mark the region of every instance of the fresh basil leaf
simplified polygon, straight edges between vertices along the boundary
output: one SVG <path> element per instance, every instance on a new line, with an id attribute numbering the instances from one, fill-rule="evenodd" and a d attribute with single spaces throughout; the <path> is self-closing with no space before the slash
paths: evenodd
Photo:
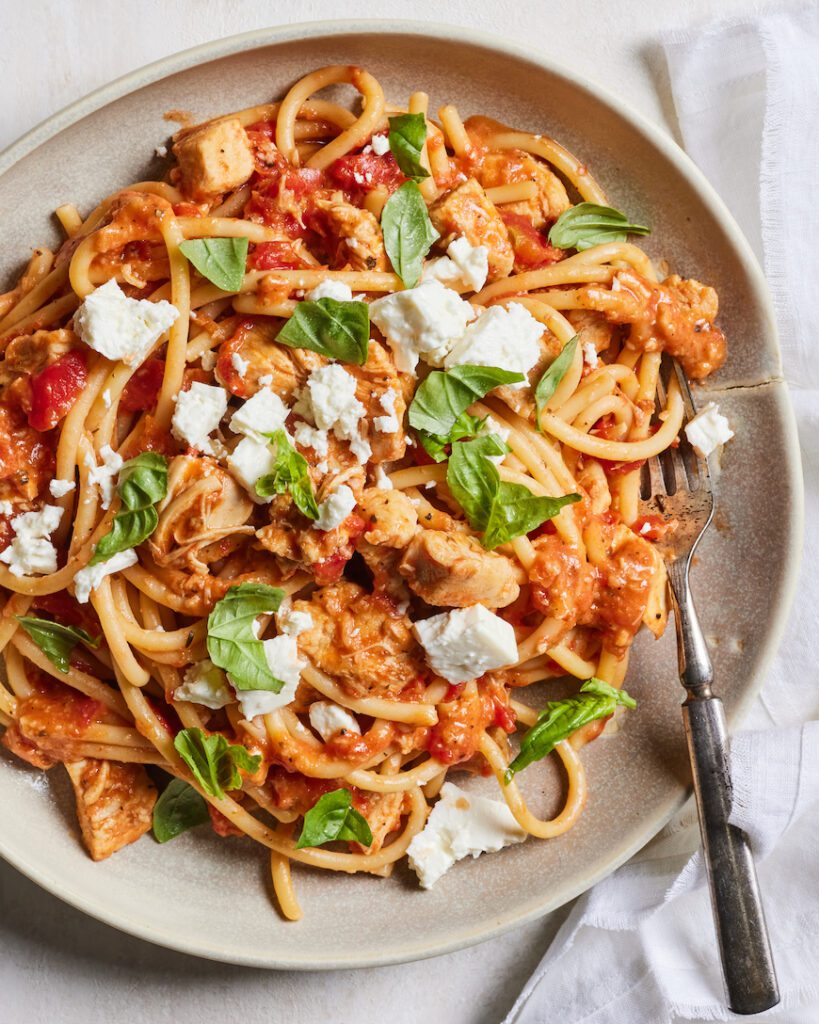
<path id="1" fill-rule="evenodd" d="M 69 657 L 77 643 L 84 642 L 95 648 L 100 646 L 100 637 L 95 638 L 79 627 L 67 626 L 51 621 L 29 616 L 17 616 L 18 621 L 38 647 L 42 650 L 60 672 L 67 673 L 70 666 Z"/>
<path id="2" fill-rule="evenodd" d="M 189 829 L 204 823 L 210 819 L 206 801 L 195 789 L 182 779 L 173 778 L 154 804 L 152 820 L 154 837 L 160 843 L 164 843 L 176 837 Z"/>
<path id="3" fill-rule="evenodd" d="M 432 371 L 417 389 L 408 411 L 410 425 L 417 430 L 422 430 L 434 435 L 447 435 L 468 407 L 496 387 L 507 384 L 522 382 L 526 379 L 522 374 L 493 367 L 469 365 L 454 366 L 449 371 Z"/>
<path id="4" fill-rule="evenodd" d="M 423 261 L 439 234 L 431 224 L 426 203 L 416 183 L 409 181 L 400 186 L 388 199 L 382 211 L 381 224 L 386 252 L 395 271 L 408 289 L 416 286 L 421 278 Z"/>
<path id="5" fill-rule="evenodd" d="M 183 254 L 203 276 L 222 290 L 228 292 L 237 292 L 241 289 L 245 272 L 249 240 L 245 237 L 218 238 L 202 238 L 183 241 L 179 248 Z"/>
<path id="6" fill-rule="evenodd" d="M 349 789 L 342 788 L 323 795 L 304 816 L 303 828 L 296 845 L 297 850 L 307 847 L 316 847 L 335 840 L 355 841 L 369 847 L 374 839 L 367 819 L 351 806 L 352 795 Z"/>
<path id="7" fill-rule="evenodd" d="M 437 462 L 443 462 L 448 456 L 446 450 L 455 441 L 477 437 L 486 422 L 486 418 L 479 418 L 463 412 L 451 427 L 446 435 L 433 434 L 418 430 L 418 437 L 425 451 Z"/>
<path id="8" fill-rule="evenodd" d="M 504 780 L 507 784 L 514 775 L 535 761 L 543 758 L 560 742 L 585 725 L 596 720 L 609 717 L 619 705 L 636 708 L 636 701 L 623 690 L 618 690 L 601 680 L 593 677 L 583 683 L 578 696 L 548 703 L 538 716 L 537 722 L 523 736 L 519 752 L 506 771 Z"/>
<path id="9" fill-rule="evenodd" d="M 571 365 L 580 338 L 576 335 L 566 343 L 561 351 L 542 375 L 535 389 L 536 411 L 536 428 L 541 431 L 540 420 L 541 413 L 552 396 Z"/>
<path id="10" fill-rule="evenodd" d="M 266 690 L 279 693 L 285 683 L 273 675 L 267 661 L 262 641 L 257 639 L 253 627 L 257 616 L 277 611 L 284 596 L 284 591 L 264 584 L 245 583 L 230 588 L 224 598 L 217 602 L 208 618 L 207 650 L 212 662 L 230 674 L 231 681 L 236 688 L 242 690 Z"/>
<path id="11" fill-rule="evenodd" d="M 453 495 L 463 509 L 472 528 L 483 533 L 482 544 L 489 550 L 529 532 L 557 514 L 563 506 L 580 500 L 580 494 L 571 494 L 559 497 L 544 497 L 534 495 L 523 485 L 501 481 L 497 467 L 490 460 L 490 456 L 503 454 L 509 449 L 496 435 L 488 434 L 469 441 L 459 441 L 453 445 L 447 469 L 447 483 Z"/>
<path id="12" fill-rule="evenodd" d="M 167 495 L 168 463 L 166 456 L 153 452 L 145 452 L 125 462 L 120 471 L 118 481 L 118 492 L 123 505 L 127 509 L 134 511 L 143 509 L 162 500 Z"/>
<path id="13" fill-rule="evenodd" d="M 423 113 L 407 114 L 389 118 L 389 134 L 388 138 L 391 151 L 400 169 L 405 176 L 417 181 L 429 177 L 429 171 L 420 163 L 421 153 L 426 137 L 426 120 Z"/>
<path id="14" fill-rule="evenodd" d="M 298 303 L 291 318 L 277 336 L 276 340 L 291 347 L 308 349 L 330 358 L 361 365 L 367 361 L 369 342 L 369 318 L 368 303 L 361 301 L 341 301 L 329 298 L 323 298 L 316 301 L 306 301 Z"/>
<path id="15" fill-rule="evenodd" d="M 583 202 L 563 212 L 550 229 L 548 238 L 550 243 L 561 249 L 575 249 L 581 251 L 606 242 L 626 241 L 628 234 L 643 235 L 650 235 L 650 228 L 629 222 L 625 214 L 613 208 L 587 202 Z"/>
<path id="16" fill-rule="evenodd" d="M 290 493 L 296 506 L 303 515 L 312 520 L 318 519 L 319 512 L 306 459 L 291 445 L 284 430 L 279 430 L 265 435 L 276 450 L 274 467 L 272 472 L 263 476 L 255 484 L 257 494 L 263 497 L 270 497 L 277 494 Z"/>
<path id="17" fill-rule="evenodd" d="M 136 547 L 150 537 L 158 525 L 158 513 L 153 505 L 146 508 L 130 511 L 119 512 L 114 518 L 111 529 L 97 544 L 88 565 L 92 566 L 107 560 L 117 553 Z"/>
<path id="18" fill-rule="evenodd" d="M 181 730 L 174 739 L 174 747 L 190 769 L 194 777 L 207 793 L 218 798 L 224 798 L 225 790 L 239 789 L 243 783 L 239 768 L 253 775 L 258 769 L 262 760 L 259 755 L 251 756 L 244 746 L 232 744 L 220 733 L 206 734 L 199 728 Z"/>

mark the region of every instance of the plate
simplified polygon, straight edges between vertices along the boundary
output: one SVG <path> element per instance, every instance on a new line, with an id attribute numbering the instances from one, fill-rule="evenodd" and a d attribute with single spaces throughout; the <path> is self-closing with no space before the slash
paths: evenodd
<path id="1" fill-rule="evenodd" d="M 728 364 L 703 388 L 728 416 L 737 435 L 724 454 L 716 522 L 700 547 L 692 583 L 730 721 L 736 720 L 755 694 L 781 633 L 794 587 L 801 527 L 801 482 L 794 426 L 781 376 L 772 310 L 760 268 L 729 213 L 696 168 L 666 135 L 596 87 L 544 58 L 458 28 L 383 22 L 301 24 L 234 37 L 165 59 L 100 90 L 42 124 L 0 156 L 0 209 L 4 210 L 0 275 L 11 278 L 32 245 L 58 239 L 52 210 L 70 200 L 86 211 L 119 186 L 161 174 L 165 164 L 153 155 L 172 130 L 162 113 L 180 108 L 205 117 L 281 97 L 287 86 L 312 68 L 338 63 L 363 64 L 381 80 L 388 98 L 400 103 L 418 88 L 430 93 L 432 109 L 453 101 L 464 115 L 484 113 L 516 127 L 553 135 L 586 160 L 615 205 L 654 229 L 645 248 L 684 276 L 695 276 L 717 287 L 730 348 Z M 48 780 L 5 755 L 0 762 L 0 854 L 40 885 L 89 914 L 143 939 L 211 959 L 264 967 L 316 969 L 386 964 L 441 954 L 488 938 L 564 904 L 608 874 L 648 841 L 683 803 L 689 783 L 672 628 L 659 643 L 643 635 L 635 646 L 627 685 L 641 706 L 614 738 L 603 738 L 584 751 L 591 796 L 580 824 L 565 837 L 546 842 L 536 840 L 459 865 L 427 893 L 403 866 L 391 879 L 332 875 L 293 867 L 305 917 L 298 925 L 284 922 L 272 905 L 266 855 L 249 841 L 190 833 L 163 847 L 146 838 L 99 865 L 90 861 L 79 841 L 68 784 L 58 771 Z M 561 781 L 556 767 L 543 765 L 527 774 L 525 789 L 535 811 L 548 812 L 559 800 Z"/>

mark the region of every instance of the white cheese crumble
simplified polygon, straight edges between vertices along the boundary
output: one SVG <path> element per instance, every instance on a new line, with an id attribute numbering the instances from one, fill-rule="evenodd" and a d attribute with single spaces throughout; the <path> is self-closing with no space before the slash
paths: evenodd
<path id="1" fill-rule="evenodd" d="M 250 365 L 249 361 L 244 359 L 237 351 L 231 354 L 231 365 L 241 379 L 245 377 Z"/>
<path id="2" fill-rule="evenodd" d="M 78 602 L 83 604 L 88 602 L 91 592 L 97 589 L 105 577 L 136 564 L 138 559 L 135 549 L 127 549 L 114 555 L 104 562 L 79 570 L 74 577 L 74 585 L 75 597 Z"/>
<path id="3" fill-rule="evenodd" d="M 599 360 L 597 350 L 593 342 L 585 342 L 582 347 L 584 362 L 592 369 L 598 368 Z"/>
<path id="4" fill-rule="evenodd" d="M 177 396 L 171 427 L 173 435 L 181 442 L 210 455 L 216 454 L 213 440 L 209 437 L 218 427 L 227 410 L 228 395 L 224 388 L 194 381 L 189 390 L 180 392 Z"/>
<path id="5" fill-rule="evenodd" d="M 57 572 L 57 551 L 50 539 L 50 534 L 58 527 L 64 511 L 60 506 L 45 505 L 41 510 L 20 514 L 9 522 L 15 535 L 8 547 L 0 553 L 0 561 L 8 565 L 11 573 L 18 577 Z"/>
<path id="6" fill-rule="evenodd" d="M 388 135 L 380 134 L 372 136 L 371 143 L 372 150 L 376 155 L 381 156 L 386 155 L 390 150 L 389 140 Z"/>
<path id="7" fill-rule="evenodd" d="M 308 612 L 292 609 L 292 599 L 286 597 L 282 602 L 276 616 L 277 626 L 280 632 L 293 637 L 297 637 L 312 628 L 314 624 L 312 617 Z"/>
<path id="8" fill-rule="evenodd" d="M 422 888 L 429 889 L 457 861 L 469 856 L 476 858 L 482 853 L 495 852 L 509 845 L 523 842 L 528 834 L 517 822 L 505 802 L 468 794 L 455 784 L 448 782 L 442 786 L 439 799 L 432 811 L 423 830 L 413 838 L 407 851 L 410 866 L 417 874 Z"/>
<path id="9" fill-rule="evenodd" d="M 155 155 L 159 158 L 163 158 L 167 156 L 168 151 L 166 145 L 160 143 L 155 149 Z"/>
<path id="10" fill-rule="evenodd" d="M 423 280 L 436 280 L 451 288 L 462 288 L 477 292 L 484 286 L 488 273 L 488 248 L 482 245 L 472 246 L 464 237 L 458 237 L 447 247 L 447 256 L 432 260 L 424 267 Z"/>
<path id="11" fill-rule="evenodd" d="M 225 673 L 209 659 L 204 660 L 189 667 L 186 671 L 182 683 L 173 693 L 173 700 L 196 703 L 213 710 L 219 709 L 234 701 L 234 696 L 226 681 Z"/>
<path id="12" fill-rule="evenodd" d="M 267 374 L 259 377 L 258 381 L 259 387 L 271 387 L 273 383 L 273 374 Z"/>
<path id="13" fill-rule="evenodd" d="M 352 301 L 353 297 L 351 289 L 345 283 L 331 279 L 326 279 L 312 289 L 306 292 L 305 297 L 308 301 L 317 301 L 323 298 L 328 298 L 340 301 Z"/>
<path id="14" fill-rule="evenodd" d="M 263 642 L 264 653 L 268 666 L 275 677 L 285 683 L 279 693 L 267 690 L 242 690 L 237 688 L 228 674 L 228 678 L 233 685 L 244 718 L 249 720 L 259 715 L 268 714 L 293 702 L 299 684 L 301 673 L 308 663 L 299 653 L 296 640 L 293 636 L 281 635 Z"/>
<path id="15" fill-rule="evenodd" d="M 441 366 L 454 343 L 463 335 L 467 324 L 476 317 L 475 310 L 456 293 L 436 280 L 426 280 L 415 288 L 389 294 L 371 303 L 369 307 L 371 319 L 385 337 L 392 350 L 397 368 L 402 372 L 415 373 L 419 358 L 434 366 Z"/>
<path id="16" fill-rule="evenodd" d="M 5 499 L 0 501 L 0 515 L 9 516 L 14 514 L 14 504 L 9 500 Z"/>
<path id="17" fill-rule="evenodd" d="M 376 489 L 383 490 L 389 490 L 393 489 L 393 485 L 389 477 L 384 470 L 381 465 L 376 465 L 374 473 L 374 485 Z"/>
<path id="18" fill-rule="evenodd" d="M 106 409 L 110 409 L 112 405 L 112 398 L 110 389 L 106 388 L 103 392 L 102 397 L 103 403 Z"/>
<path id="19" fill-rule="evenodd" d="M 74 481 L 69 481 L 54 479 L 49 483 L 49 491 L 54 498 L 60 498 L 75 490 L 76 485 Z"/>
<path id="20" fill-rule="evenodd" d="M 110 445 L 104 445 L 99 454 L 103 460 L 101 465 L 97 465 L 95 458 L 89 451 L 86 456 L 86 465 L 89 471 L 87 478 L 89 485 L 97 485 L 100 491 L 102 508 L 107 510 L 115 494 L 115 478 L 119 472 L 124 462 L 121 456 L 112 449 Z"/>
<path id="21" fill-rule="evenodd" d="M 243 434 L 261 443 L 268 441 L 263 435 L 280 429 L 284 429 L 289 410 L 280 397 L 269 388 L 263 388 L 241 405 L 231 418 L 230 427 L 233 432 Z"/>
<path id="22" fill-rule="evenodd" d="M 311 704 L 308 714 L 310 723 L 313 728 L 325 742 L 342 731 L 360 735 L 360 728 L 357 721 L 350 712 L 335 703 L 324 701 L 318 701 Z"/>
<path id="23" fill-rule="evenodd" d="M 728 419 L 720 413 L 716 404 L 711 402 L 702 409 L 686 425 L 684 429 L 689 441 L 699 455 L 703 457 L 709 456 L 719 447 L 735 436 L 730 427 Z"/>
<path id="24" fill-rule="evenodd" d="M 324 456 L 328 454 L 329 447 L 328 438 L 328 432 L 309 425 L 308 423 L 300 421 L 296 425 L 294 429 L 294 438 L 297 444 L 306 448 L 312 448 L 319 457 Z"/>
<path id="25" fill-rule="evenodd" d="M 244 437 L 226 459 L 229 470 L 236 480 L 245 488 L 256 503 L 261 504 L 269 503 L 273 497 L 263 497 L 257 494 L 255 488 L 256 482 L 263 476 L 272 472 L 275 464 L 275 455 L 270 445 L 265 442 L 261 442 L 251 437 Z"/>
<path id="26" fill-rule="evenodd" d="M 436 674 L 454 684 L 478 678 L 486 672 L 513 664 L 518 660 L 518 653 L 514 629 L 510 624 L 481 605 L 473 605 L 437 615 L 414 623 L 414 633 L 425 650 L 427 662 Z"/>
<path id="27" fill-rule="evenodd" d="M 332 363 L 311 372 L 301 399 L 301 407 L 304 413 L 313 419 L 317 428 L 326 431 L 332 429 L 337 439 L 349 441 L 351 453 L 363 464 L 368 461 L 372 453 L 371 446 L 360 434 L 360 421 L 365 413 L 364 405 L 356 398 L 357 380 L 339 364 Z M 320 456 L 327 453 L 319 447 L 315 450 Z"/>
<path id="28" fill-rule="evenodd" d="M 356 504 L 356 499 L 351 489 L 347 485 L 342 485 L 318 506 L 319 516 L 313 525 L 318 530 L 326 532 L 339 526 L 349 515 L 353 510 Z"/>
<path id="29" fill-rule="evenodd" d="M 179 312 L 172 304 L 164 300 L 154 302 L 144 299 L 133 299 L 126 296 L 113 278 L 88 295 L 76 313 L 74 320 L 76 332 L 89 347 L 112 360 L 120 360 L 129 365 L 137 365 L 143 362 L 155 344 L 177 319 Z"/>
<path id="30" fill-rule="evenodd" d="M 390 387 L 380 396 L 379 403 L 381 407 L 387 415 L 383 416 L 374 417 L 373 424 L 376 430 L 383 433 L 393 433 L 397 431 L 400 425 L 397 416 L 395 406 L 397 395 L 396 391 Z"/>
<path id="31" fill-rule="evenodd" d="M 525 374 L 537 363 L 540 356 L 540 339 L 545 329 L 520 303 L 512 302 L 507 307 L 492 306 L 485 310 L 474 323 L 470 324 L 446 357 L 444 365 L 447 369 L 463 364 L 489 366 Z M 511 386 L 517 388 L 526 387 L 526 381 Z"/>

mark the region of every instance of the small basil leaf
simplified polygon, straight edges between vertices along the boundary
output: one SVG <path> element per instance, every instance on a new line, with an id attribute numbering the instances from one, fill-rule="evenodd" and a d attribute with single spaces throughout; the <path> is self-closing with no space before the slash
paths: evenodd
<path id="1" fill-rule="evenodd" d="M 323 298 L 316 301 L 307 301 L 298 303 L 291 318 L 279 333 L 276 340 L 291 347 L 308 349 L 330 358 L 361 365 L 367 361 L 369 342 L 369 315 L 367 302 L 358 301 L 341 301 L 329 298 Z"/>
<path id="2" fill-rule="evenodd" d="M 408 289 L 416 286 L 420 280 L 424 259 L 439 234 L 431 224 L 426 203 L 416 183 L 411 181 L 405 183 L 392 194 L 382 210 L 381 223 L 386 252 L 395 271 Z"/>
<path id="3" fill-rule="evenodd" d="M 108 560 L 116 553 L 136 547 L 150 537 L 158 525 L 158 513 L 152 505 L 146 508 L 130 511 L 119 512 L 114 518 L 110 532 L 100 539 L 88 564 L 92 566 Z"/>
<path id="4" fill-rule="evenodd" d="M 220 733 L 206 734 L 199 728 L 181 730 L 174 739 L 174 747 L 190 769 L 194 777 L 207 793 L 218 798 L 224 798 L 226 790 L 241 788 L 242 783 L 239 768 L 253 775 L 258 769 L 262 760 L 259 755 L 251 756 L 244 746 L 232 744 Z"/>
<path id="5" fill-rule="evenodd" d="M 263 476 L 255 484 L 257 494 L 263 497 L 268 497 L 289 492 L 296 506 L 303 515 L 312 520 L 318 519 L 319 512 L 306 459 L 291 445 L 284 430 L 278 430 L 272 433 L 265 435 L 276 450 L 274 467 L 272 472 Z"/>
<path id="6" fill-rule="evenodd" d="M 507 784 L 514 775 L 535 761 L 543 758 L 560 742 L 585 725 L 596 720 L 609 717 L 619 705 L 636 709 L 636 701 L 623 690 L 618 690 L 601 680 L 593 677 L 583 683 L 578 696 L 548 703 L 538 716 L 537 722 L 523 736 L 519 752 L 506 771 L 504 780 Z"/>
<path id="7" fill-rule="evenodd" d="M 522 374 L 493 367 L 468 365 L 453 366 L 449 371 L 432 371 L 418 388 L 408 410 L 409 422 L 412 427 L 436 435 L 447 435 L 469 405 L 481 398 L 496 387 L 507 384 L 522 382 L 526 379 Z"/>
<path id="8" fill-rule="evenodd" d="M 208 618 L 207 650 L 212 662 L 229 673 L 233 685 L 239 690 L 266 690 L 279 693 L 285 683 L 273 675 L 267 661 L 262 641 L 258 640 L 253 629 L 256 618 L 260 615 L 277 612 L 285 591 L 263 584 L 246 583 L 229 589 L 224 598 L 217 602 Z"/>
<path id="9" fill-rule="evenodd" d="M 124 507 L 132 511 L 143 509 L 162 500 L 167 495 L 168 463 L 166 456 L 153 452 L 145 452 L 125 462 L 120 471 L 118 481 L 118 492 Z"/>
<path id="10" fill-rule="evenodd" d="M 564 506 L 580 501 L 580 495 L 575 493 L 559 497 L 535 496 L 523 485 L 501 481 L 492 504 L 489 518 L 484 529 L 483 545 L 490 550 L 516 537 L 527 534 L 556 515 Z"/>
<path id="11" fill-rule="evenodd" d="M 67 673 L 70 667 L 69 658 L 75 646 L 83 641 L 93 647 L 99 647 L 100 637 L 94 638 L 84 630 L 74 626 L 66 626 L 51 621 L 29 616 L 17 616 L 18 621 L 38 647 L 42 650 L 60 672 Z"/>
<path id="12" fill-rule="evenodd" d="M 437 462 L 443 462 L 447 457 L 446 448 L 456 441 L 466 439 L 470 439 L 478 436 L 486 422 L 486 418 L 477 418 L 463 411 L 451 427 L 446 435 L 432 434 L 422 430 L 418 431 L 419 440 L 427 453 Z"/>
<path id="13" fill-rule="evenodd" d="M 389 118 L 389 146 L 401 171 L 406 177 L 416 180 L 422 180 L 428 177 L 429 173 L 420 162 L 421 153 L 426 137 L 426 118 L 422 113 L 406 114 Z"/>
<path id="14" fill-rule="evenodd" d="M 189 829 L 204 823 L 210 819 L 206 801 L 195 789 L 182 779 L 173 778 L 154 804 L 152 821 L 154 837 L 160 843 L 164 843 L 176 837 Z"/>
<path id="15" fill-rule="evenodd" d="M 181 243 L 180 248 L 183 254 L 203 276 L 222 290 L 228 292 L 237 292 L 241 289 L 245 272 L 249 240 L 245 237 L 230 238 L 204 238 L 188 240 Z"/>
<path id="16" fill-rule="evenodd" d="M 581 251 L 606 242 L 626 241 L 628 234 L 646 235 L 650 234 L 650 228 L 630 223 L 626 215 L 616 209 L 587 202 L 583 202 L 563 212 L 551 228 L 548 236 L 550 244 L 562 249 L 575 249 Z"/>
<path id="17" fill-rule="evenodd" d="M 552 396 L 571 365 L 579 340 L 578 335 L 574 335 L 566 344 L 543 374 L 535 389 L 536 411 L 537 409 L 536 423 L 537 429 L 541 430 L 540 421 L 541 413 Z"/>
<path id="18" fill-rule="evenodd" d="M 357 841 L 365 846 L 371 846 L 373 838 L 367 819 L 351 806 L 352 795 L 349 789 L 342 788 L 323 795 L 304 816 L 303 828 L 296 845 L 297 850 L 307 847 L 316 847 L 335 840 Z"/>

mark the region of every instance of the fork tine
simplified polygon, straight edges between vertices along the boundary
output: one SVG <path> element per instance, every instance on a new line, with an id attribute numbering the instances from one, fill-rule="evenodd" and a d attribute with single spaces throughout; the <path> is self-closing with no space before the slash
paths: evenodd
<path id="1" fill-rule="evenodd" d="M 654 456 L 647 460 L 647 465 L 649 479 L 650 495 L 659 495 L 667 493 L 662 470 L 658 457 Z"/>
<path id="2" fill-rule="evenodd" d="M 708 494 L 713 493 L 710 471 L 708 460 L 697 456 L 683 430 L 680 434 L 680 446 L 676 453 L 683 466 L 689 482 L 688 490 L 695 491 L 701 486 Z M 679 363 L 675 360 L 668 358 L 680 388 L 685 410 L 685 423 L 693 418 L 697 413 L 689 383 Z"/>

